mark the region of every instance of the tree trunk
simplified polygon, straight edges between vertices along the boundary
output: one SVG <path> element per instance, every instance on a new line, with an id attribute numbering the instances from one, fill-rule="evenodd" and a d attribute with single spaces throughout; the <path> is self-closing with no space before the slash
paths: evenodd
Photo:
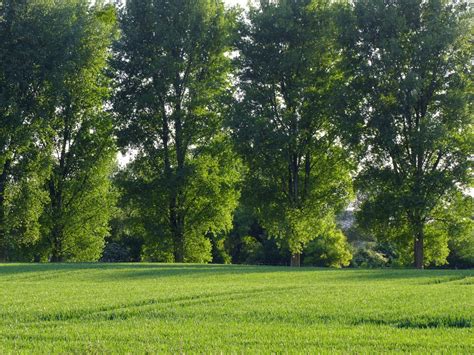
<path id="1" fill-rule="evenodd" d="M 419 226 L 417 231 L 415 235 L 414 244 L 414 263 L 416 268 L 419 269 L 423 269 L 424 267 L 424 238 L 423 225 Z"/>
<path id="2" fill-rule="evenodd" d="M 71 140 L 72 130 L 70 126 L 70 118 L 73 115 L 70 101 L 68 99 L 67 110 L 64 119 L 64 127 L 62 135 L 61 148 L 58 165 L 53 171 L 49 184 L 53 227 L 50 236 L 50 240 L 52 249 L 51 260 L 53 262 L 60 262 L 64 261 L 63 243 L 64 235 L 64 226 L 63 222 L 64 204 L 63 198 L 65 189 L 64 184 L 67 178 L 68 160 L 68 144 Z"/>
<path id="3" fill-rule="evenodd" d="M 184 230 L 182 221 L 179 215 L 177 215 L 173 227 L 174 254 L 174 261 L 179 263 L 183 263 L 184 261 Z"/>
<path id="4" fill-rule="evenodd" d="M 160 99 L 162 106 L 162 130 L 161 137 L 163 146 L 164 158 L 164 171 L 166 180 L 168 185 L 169 197 L 168 205 L 169 213 L 169 225 L 173 243 L 173 254 L 175 262 L 184 262 L 184 250 L 182 230 L 183 229 L 180 225 L 180 218 L 178 210 L 179 209 L 178 202 L 178 187 L 179 181 L 176 175 L 180 174 L 173 174 L 173 169 L 171 165 L 169 142 L 169 134 L 170 130 L 168 117 L 166 111 L 163 99 Z"/>
<path id="5" fill-rule="evenodd" d="M 7 233 L 5 224 L 6 222 L 5 199 L 5 194 L 6 190 L 7 180 L 11 164 L 11 160 L 7 159 L 4 164 L 2 173 L 0 176 L 0 262 L 5 262 L 8 258 L 8 252 Z"/>
<path id="6" fill-rule="evenodd" d="M 62 234 L 58 227 L 55 226 L 55 227 L 52 234 L 53 241 L 52 246 L 52 251 L 51 262 L 62 262 L 63 260 L 62 245 L 62 238 L 61 234 Z"/>
<path id="7" fill-rule="evenodd" d="M 63 237 L 62 214 L 63 205 L 62 192 L 62 178 L 59 173 L 57 177 L 58 181 L 56 186 L 55 182 L 54 173 L 50 179 L 49 184 L 49 189 L 51 204 L 51 214 L 53 226 L 49 237 L 49 241 L 51 246 L 51 257 L 50 261 L 55 262 L 59 262 L 63 261 L 63 254 L 62 245 Z"/>
<path id="8" fill-rule="evenodd" d="M 291 256 L 291 260 L 290 265 L 292 267 L 300 267 L 301 263 L 300 264 L 301 255 L 300 253 L 296 253 Z"/>
<path id="9" fill-rule="evenodd" d="M 175 247 L 174 254 L 175 252 L 175 262 L 182 263 L 184 262 L 185 246 L 185 234 L 184 230 L 185 218 L 182 207 L 184 202 L 183 199 L 183 193 L 185 182 L 185 168 L 186 146 L 185 140 L 183 134 L 183 127 L 181 106 L 180 102 L 181 98 L 181 91 L 180 89 L 175 93 L 178 99 L 175 108 L 174 116 L 175 138 L 176 167 L 175 186 L 174 193 L 176 212 L 176 223 L 174 227 Z"/>

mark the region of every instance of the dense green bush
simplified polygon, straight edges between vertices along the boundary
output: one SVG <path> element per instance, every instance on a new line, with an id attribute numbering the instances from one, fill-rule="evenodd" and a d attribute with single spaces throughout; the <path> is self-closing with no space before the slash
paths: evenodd
<path id="1" fill-rule="evenodd" d="M 130 261 L 130 255 L 127 249 L 121 245 L 119 244 L 114 242 L 110 242 L 105 245 L 102 257 L 101 257 L 100 261 L 105 262 L 126 262 Z"/>
<path id="2" fill-rule="evenodd" d="M 356 249 L 353 258 L 351 262 L 351 266 L 356 267 L 364 267 L 368 268 L 381 267 L 388 266 L 389 260 L 386 255 L 369 247 L 361 247 Z"/>
<path id="3" fill-rule="evenodd" d="M 352 257 L 345 235 L 340 230 L 335 230 L 320 236 L 311 241 L 304 250 L 303 257 L 303 264 L 306 265 L 332 267 L 341 267 L 348 266 Z"/>

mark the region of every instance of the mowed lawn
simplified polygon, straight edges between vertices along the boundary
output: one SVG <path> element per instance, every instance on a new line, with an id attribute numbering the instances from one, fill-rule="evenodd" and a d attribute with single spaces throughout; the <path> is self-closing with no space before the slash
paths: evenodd
<path id="1" fill-rule="evenodd" d="M 307 353 L 322 352 L 356 353 L 401 351 L 429 353 L 474 353 L 474 272 L 470 270 L 343 270 L 308 268 L 294 269 L 283 267 L 147 264 L 1 264 L 0 272 L 0 353 L 113 353 L 174 352 L 238 353 L 259 352 Z"/>

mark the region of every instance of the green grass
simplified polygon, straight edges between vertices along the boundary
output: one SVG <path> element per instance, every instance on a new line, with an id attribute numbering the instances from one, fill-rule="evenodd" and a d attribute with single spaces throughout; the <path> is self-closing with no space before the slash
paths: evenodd
<path id="1" fill-rule="evenodd" d="M 299 353 L 329 352 L 334 353 L 376 353 L 397 351 L 431 353 L 474 353 L 474 272 L 470 270 L 341 270 L 308 268 L 294 269 L 279 267 L 143 264 L 2 264 L 0 268 L 0 353 L 141 353 L 145 352 L 226 353 L 270 352 Z"/>

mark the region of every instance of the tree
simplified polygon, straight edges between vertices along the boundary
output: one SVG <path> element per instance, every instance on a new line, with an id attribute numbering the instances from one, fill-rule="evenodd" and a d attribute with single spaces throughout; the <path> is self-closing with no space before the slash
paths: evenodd
<path id="1" fill-rule="evenodd" d="M 52 3 L 45 1 L 19 1 L 5 0 L 0 3 L 0 157 L 0 261 L 15 257 L 11 253 L 18 255 L 18 249 L 22 246 L 31 246 L 39 237 L 39 217 L 47 198 L 42 188 L 49 169 L 46 141 L 48 115 L 55 110 L 49 98 L 49 82 L 58 70 L 57 48 L 44 44 L 55 43 L 56 35 L 48 30 L 54 13 Z"/>
<path id="2" fill-rule="evenodd" d="M 49 24 L 51 30 L 58 34 L 55 42 L 49 45 L 61 47 L 58 60 L 62 66 L 51 82 L 51 90 L 50 95 L 55 104 L 55 109 L 50 118 L 49 126 L 50 132 L 51 173 L 46 181 L 50 201 L 42 216 L 43 237 L 47 248 L 44 252 L 50 256 L 51 261 L 93 261 L 99 259 L 109 227 L 108 223 L 113 211 L 114 196 L 111 185 L 110 176 L 115 163 L 116 152 L 114 143 L 111 117 L 105 111 L 105 105 L 108 95 L 109 81 L 105 72 L 110 47 L 115 35 L 116 16 L 114 6 L 97 4 L 93 6 L 78 0 L 69 0 L 55 5 L 55 17 L 53 22 Z"/>
<path id="3" fill-rule="evenodd" d="M 466 4 L 436 0 L 417 0 L 375 1 L 357 0 L 341 19 L 342 36 L 345 58 L 344 67 L 350 78 L 347 88 L 352 92 L 360 93 L 358 106 L 347 110 L 347 119 L 356 119 L 364 147 L 362 165 L 357 181 L 362 200 L 359 220 L 378 234 L 396 238 L 400 244 L 412 247 L 415 267 L 420 268 L 432 261 L 424 256 L 425 246 L 436 241 L 427 232 L 438 217 L 439 206 L 446 205 L 454 193 L 465 190 L 471 181 L 472 131 L 472 98 L 469 93 L 472 89 L 472 45 L 468 38 L 471 28 L 468 21 Z"/>
<path id="4" fill-rule="evenodd" d="M 218 232 L 230 228 L 232 213 L 237 204 L 241 165 L 239 160 L 231 150 L 230 145 L 222 128 L 223 99 L 229 86 L 230 61 L 227 55 L 234 15 L 225 11 L 222 1 L 208 0 L 188 0 L 166 1 L 132 0 L 127 2 L 122 12 L 120 21 L 122 36 L 115 47 L 116 93 L 114 109 L 120 144 L 124 149 L 131 148 L 137 152 L 137 157 L 131 167 L 131 179 L 146 195 L 137 196 L 144 215 L 148 216 L 146 226 L 149 235 L 147 253 L 169 261 L 209 261 L 211 242 L 204 236 L 209 232 Z"/>
<path id="5" fill-rule="evenodd" d="M 292 264 L 299 265 L 300 255 L 305 245 L 325 230 L 335 229 L 335 215 L 347 202 L 351 194 L 350 166 L 348 156 L 338 138 L 336 122 L 332 118 L 332 93 L 337 83 L 337 75 L 333 63 L 339 59 L 331 37 L 334 27 L 329 2 L 304 0 L 282 1 L 261 1 L 260 6 L 251 8 L 247 18 L 241 19 L 239 37 L 237 42 L 238 88 L 234 114 L 230 124 L 234 133 L 235 143 L 249 167 L 246 183 L 248 188 L 244 194 L 250 200 L 246 203 L 256 209 L 259 219 L 269 235 L 277 236 L 292 252 Z"/>

